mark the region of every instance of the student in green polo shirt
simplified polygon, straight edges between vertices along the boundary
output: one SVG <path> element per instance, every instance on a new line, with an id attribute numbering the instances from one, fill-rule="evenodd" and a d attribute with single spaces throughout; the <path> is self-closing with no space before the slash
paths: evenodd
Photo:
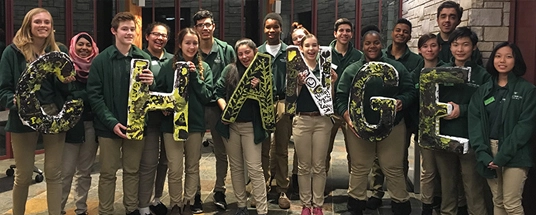
<path id="1" fill-rule="evenodd" d="M 356 49 L 352 41 L 354 30 L 354 25 L 348 18 L 340 18 L 334 22 L 333 34 L 335 39 L 329 44 L 332 49 L 332 66 L 339 78 L 347 66 L 359 60 L 362 56 L 362 52 Z M 331 118 L 335 120 L 331 130 L 329 146 L 326 161 L 326 172 L 328 172 L 331 164 L 331 153 L 333 149 L 335 138 L 340 127 L 345 138 L 345 145 L 347 150 L 346 132 L 344 119 L 342 119 L 340 115 L 335 115 Z M 336 89 L 340 79 L 337 79 L 332 87 Z M 350 158 L 349 153 L 347 155 L 348 162 Z M 336 98 L 336 95 L 334 95 L 333 102 Z M 329 192 L 329 187 L 325 189 Z M 350 172 L 350 168 L 348 168 L 348 172 Z"/>
<path id="2" fill-rule="evenodd" d="M 185 28 L 178 33 L 177 38 L 177 44 L 178 48 L 173 59 L 164 64 L 158 78 L 158 90 L 169 93 L 173 91 L 175 66 L 176 62 L 183 61 L 187 63 L 189 68 L 188 81 L 188 137 L 186 141 L 175 141 L 173 137 L 174 117 L 173 113 L 164 113 L 165 116 L 162 121 L 162 129 L 168 162 L 168 180 L 170 196 L 171 215 L 181 214 L 181 211 L 189 214 L 195 212 L 194 201 L 200 180 L 199 169 L 199 161 L 201 157 L 201 151 L 202 137 L 206 130 L 205 123 L 205 115 L 204 106 L 210 102 L 213 96 L 213 83 L 211 70 L 207 63 L 203 62 L 199 49 L 200 36 L 193 28 Z M 184 196 L 183 193 L 183 174 L 185 175 L 184 180 Z"/>
<path id="3" fill-rule="evenodd" d="M 402 18 L 397 21 L 394 27 L 391 36 L 393 41 L 391 45 L 390 45 L 382 51 L 386 56 L 386 57 L 397 61 L 403 64 L 406 69 L 411 73 L 423 62 L 422 58 L 410 50 L 407 44 L 411 38 L 412 24 L 409 20 Z M 383 186 L 384 182 L 384 176 L 376 159 L 371 174 L 370 186 L 373 193 L 372 197 L 367 204 L 368 209 L 377 209 L 381 204 L 381 200 L 384 194 L 384 190 Z M 409 148 L 411 135 L 416 133 L 417 127 L 417 123 L 412 121 L 408 114 L 405 117 L 405 124 L 407 129 L 406 140 L 406 147 Z M 404 156 L 404 172 L 406 176 L 409 168 L 408 153 L 406 149 Z M 406 114 L 410 113 L 408 110 Z M 414 104 L 410 104 L 412 107 Z"/>
<path id="4" fill-rule="evenodd" d="M 461 18 L 463 14 L 463 8 L 457 3 L 453 1 L 445 1 L 438 7 L 437 12 L 437 23 L 440 31 L 437 35 L 438 42 L 441 47 L 441 50 L 438 58 L 444 62 L 450 62 L 452 55 L 450 51 L 450 47 L 449 36 L 457 27 L 461 22 Z M 476 48 L 472 55 L 473 61 L 479 65 L 483 65 L 481 52 Z"/>
<path id="5" fill-rule="evenodd" d="M 225 66 L 236 60 L 235 52 L 229 44 L 214 37 L 214 32 L 216 25 L 213 18 L 213 14 L 207 10 L 201 10 L 194 14 L 192 20 L 196 30 L 199 34 L 201 39 L 199 49 L 204 61 L 209 65 L 213 74 L 213 80 L 216 82 L 219 78 Z M 225 198 L 225 184 L 228 167 L 228 162 L 226 153 L 226 149 L 221 136 L 215 130 L 216 123 L 221 117 L 221 110 L 217 107 L 216 100 L 213 98 L 211 102 L 205 106 L 205 118 L 207 129 L 210 129 L 214 148 L 214 152 L 216 160 L 216 178 L 213 197 L 214 203 L 219 210 L 227 210 L 227 204 Z M 196 196 L 194 206 L 197 212 L 202 212 L 202 204 L 200 196 L 200 188 Z"/>
<path id="6" fill-rule="evenodd" d="M 532 151 L 534 143 L 532 138 L 536 127 L 536 87 L 521 77 L 526 73 L 526 66 L 519 48 L 514 44 L 505 42 L 497 45 L 491 53 L 491 57 L 487 64 L 487 70 L 492 76 L 492 80 L 481 86 L 473 96 L 469 104 L 468 110 L 469 136 L 471 146 L 475 152 L 477 161 L 476 169 L 487 181 L 493 195 L 494 214 L 525 214 L 522 204 L 523 187 L 526 180 L 529 168 L 533 166 L 533 158 Z"/>
<path id="7" fill-rule="evenodd" d="M 165 152 L 165 147 L 160 137 L 162 133 L 160 132 L 161 121 L 163 116 L 161 111 L 149 111 L 147 122 L 145 144 L 140 165 L 140 181 L 138 194 L 139 198 L 139 206 L 140 214 L 150 214 L 152 212 L 158 215 L 163 215 L 167 214 L 167 208 L 160 200 L 162 193 L 167 171 L 167 160 Z M 170 30 L 166 24 L 158 22 L 149 23 L 145 31 L 145 39 L 147 42 L 147 47 L 143 50 L 151 56 L 151 70 L 155 76 L 158 76 L 161 68 L 164 63 L 172 59 L 173 55 L 164 48 L 167 44 Z M 153 193 L 154 188 L 154 199 L 152 199 Z"/>
<path id="8" fill-rule="evenodd" d="M 116 173 L 119 168 L 123 168 L 123 192 L 124 204 L 127 214 L 139 214 L 138 205 L 139 168 L 144 144 L 144 140 L 129 140 L 125 134 L 127 119 L 127 107 L 130 83 L 136 80 L 131 80 L 130 75 L 131 59 L 141 59 L 150 60 L 150 56 L 132 44 L 136 35 L 136 19 L 134 15 L 128 12 L 121 12 L 116 14 L 111 23 L 111 31 L 115 38 L 115 44 L 110 46 L 103 51 L 93 60 L 87 85 L 88 98 L 95 115 L 94 125 L 100 148 L 99 161 L 101 165 L 98 190 L 99 196 L 99 214 L 114 214 L 114 208 Z M 148 68 L 139 77 L 142 84 L 153 85 L 153 74 Z"/>
<path id="9" fill-rule="evenodd" d="M 454 56 L 451 62 L 445 65 L 448 67 L 471 67 L 470 82 L 466 85 L 439 85 L 439 101 L 451 104 L 453 107 L 452 114 L 440 119 L 440 134 L 457 137 L 468 138 L 467 110 L 470 98 L 479 86 L 489 81 L 491 76 L 487 73 L 485 69 L 472 61 L 472 53 L 476 48 L 478 39 L 475 33 L 466 27 L 460 27 L 453 31 L 449 36 L 450 50 Z M 485 206 L 484 197 L 484 182 L 482 177 L 475 171 L 476 160 L 474 151 L 470 150 L 465 154 L 457 154 L 453 152 L 441 151 L 436 151 L 435 154 L 437 169 L 440 175 L 442 196 L 441 211 L 442 214 L 455 214 L 459 212 L 458 205 L 458 192 L 459 180 L 460 174 L 465 192 L 465 196 L 467 200 L 467 208 L 462 207 L 459 209 L 469 210 L 469 214 L 488 214 Z"/>
<path id="10" fill-rule="evenodd" d="M 367 177 L 372 167 L 374 159 L 377 157 L 387 180 L 387 188 L 392 199 L 391 206 L 395 215 L 409 215 L 411 211 L 410 197 L 406 187 L 405 178 L 403 170 L 403 152 L 406 148 L 403 140 L 406 130 L 403 120 L 404 113 L 412 102 L 414 98 L 414 86 L 410 74 L 402 64 L 385 56 L 382 52 L 381 34 L 376 26 L 366 26 L 362 31 L 363 57 L 358 61 L 348 66 L 343 72 L 338 85 L 336 93 L 335 109 L 339 115 L 343 116 L 351 132 L 347 132 L 348 152 L 351 156 L 350 163 L 351 168 L 349 180 L 347 214 L 356 215 L 362 215 L 367 203 Z M 377 142 L 373 142 L 360 138 L 353 129 L 348 108 L 349 96 L 353 80 L 364 64 L 373 61 L 384 62 L 390 64 L 398 71 L 399 82 L 397 87 L 385 87 L 381 78 L 371 78 L 367 81 L 363 109 L 368 122 L 374 124 L 379 123 L 380 113 L 372 110 L 368 102 L 371 96 L 385 96 L 397 99 L 396 116 L 392 130 L 384 140 Z"/>
<path id="11" fill-rule="evenodd" d="M 276 91 L 276 97 L 278 100 L 276 103 L 277 117 L 276 130 L 274 133 L 274 151 L 270 152 L 271 138 L 269 138 L 263 142 L 263 168 L 268 187 L 271 180 L 271 174 L 275 178 L 277 185 L 277 192 L 279 193 L 278 204 L 281 209 L 286 209 L 290 208 L 290 201 L 286 194 L 289 186 L 288 167 L 288 146 L 291 134 L 291 122 L 290 115 L 285 114 L 285 106 L 284 101 L 285 97 L 286 69 L 286 53 L 287 45 L 280 40 L 282 29 L 282 17 L 276 13 L 268 13 L 264 19 L 264 32 L 267 37 L 266 42 L 259 47 L 258 51 L 262 53 L 269 53 L 272 57 L 271 63 Z"/>

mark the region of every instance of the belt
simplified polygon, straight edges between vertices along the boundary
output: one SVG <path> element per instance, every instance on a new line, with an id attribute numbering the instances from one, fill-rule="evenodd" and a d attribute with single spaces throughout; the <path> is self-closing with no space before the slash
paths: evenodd
<path id="1" fill-rule="evenodd" d="M 298 112 L 297 115 L 312 116 L 321 116 L 320 112 L 318 112 L 314 111 L 316 112 Z"/>

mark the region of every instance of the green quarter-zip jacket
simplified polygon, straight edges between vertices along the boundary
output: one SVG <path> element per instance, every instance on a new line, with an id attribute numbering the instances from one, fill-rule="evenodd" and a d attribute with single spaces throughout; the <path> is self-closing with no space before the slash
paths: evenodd
<path id="1" fill-rule="evenodd" d="M 271 57 L 272 61 L 271 63 L 274 81 L 276 92 L 276 97 L 280 100 L 285 98 L 286 80 L 286 58 L 287 52 L 286 54 L 287 45 L 280 40 L 281 47 L 276 55 Z M 265 42 L 264 44 L 258 47 L 258 51 L 262 53 L 271 54 L 267 51 L 266 47 L 267 43 Z"/>

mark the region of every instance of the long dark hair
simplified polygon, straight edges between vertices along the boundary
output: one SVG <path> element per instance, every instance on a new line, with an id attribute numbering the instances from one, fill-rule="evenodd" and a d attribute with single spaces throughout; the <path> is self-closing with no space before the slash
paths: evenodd
<path id="1" fill-rule="evenodd" d="M 200 41 L 200 37 L 198 33 L 194 29 L 190 28 L 184 28 L 179 32 L 177 36 L 177 50 L 173 58 L 173 69 L 177 69 L 175 67 L 175 63 L 179 60 L 179 56 L 183 55 L 182 54 L 182 48 L 179 48 L 178 46 L 183 44 L 182 43 L 184 39 L 184 38 L 187 34 L 191 34 L 196 36 L 198 40 L 198 44 Z M 201 80 L 204 80 L 204 74 L 203 76 L 204 69 L 202 63 L 202 57 L 198 50 L 197 54 L 198 65 L 199 75 Z"/>
<path id="2" fill-rule="evenodd" d="M 494 64 L 495 56 L 498 50 L 499 49 L 505 47 L 509 47 L 512 49 L 512 53 L 514 57 L 514 66 L 511 72 L 517 76 L 523 76 L 525 73 L 527 68 L 521 52 L 518 46 L 513 43 L 505 42 L 501 42 L 503 43 L 498 44 L 493 50 L 490 55 L 490 59 L 488 61 L 486 66 L 486 70 L 494 77 L 498 76 L 498 72 L 495 67 Z"/>
<path id="3" fill-rule="evenodd" d="M 237 87 L 242 75 L 239 71 L 240 70 L 244 71 L 248 69 L 237 59 L 236 61 L 228 65 L 230 66 L 229 70 L 225 78 L 226 88 L 226 98 L 228 101 L 234 90 Z M 237 51 L 238 53 L 238 48 L 243 45 L 246 45 L 254 51 L 255 51 L 257 47 L 256 45 L 251 39 L 247 38 L 244 38 L 237 41 L 234 47 L 236 53 Z"/>

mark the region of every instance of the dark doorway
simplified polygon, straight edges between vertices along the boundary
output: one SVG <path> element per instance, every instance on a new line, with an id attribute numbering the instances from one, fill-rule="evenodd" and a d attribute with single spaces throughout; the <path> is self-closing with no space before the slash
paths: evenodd
<path id="1" fill-rule="evenodd" d="M 259 25 L 259 14 L 250 11 L 258 11 L 259 9 L 259 1 L 255 0 L 247 0 L 245 5 L 244 8 L 245 14 L 244 12 L 245 37 L 252 39 L 259 47 L 262 43 L 261 38 L 259 34 L 260 33 L 259 28 L 261 28 Z"/>
<path id="2" fill-rule="evenodd" d="M 308 11 L 304 12 L 298 13 L 298 22 L 304 27 L 312 32 L 312 13 L 311 11 Z"/>
<path id="3" fill-rule="evenodd" d="M 103 50 L 114 43 L 114 37 L 111 31 L 111 21 L 114 16 L 114 6 L 113 1 L 97 1 L 97 9 L 98 15 L 96 16 L 97 22 L 97 33 L 96 31 L 97 38 L 96 40 L 99 50 Z"/>

